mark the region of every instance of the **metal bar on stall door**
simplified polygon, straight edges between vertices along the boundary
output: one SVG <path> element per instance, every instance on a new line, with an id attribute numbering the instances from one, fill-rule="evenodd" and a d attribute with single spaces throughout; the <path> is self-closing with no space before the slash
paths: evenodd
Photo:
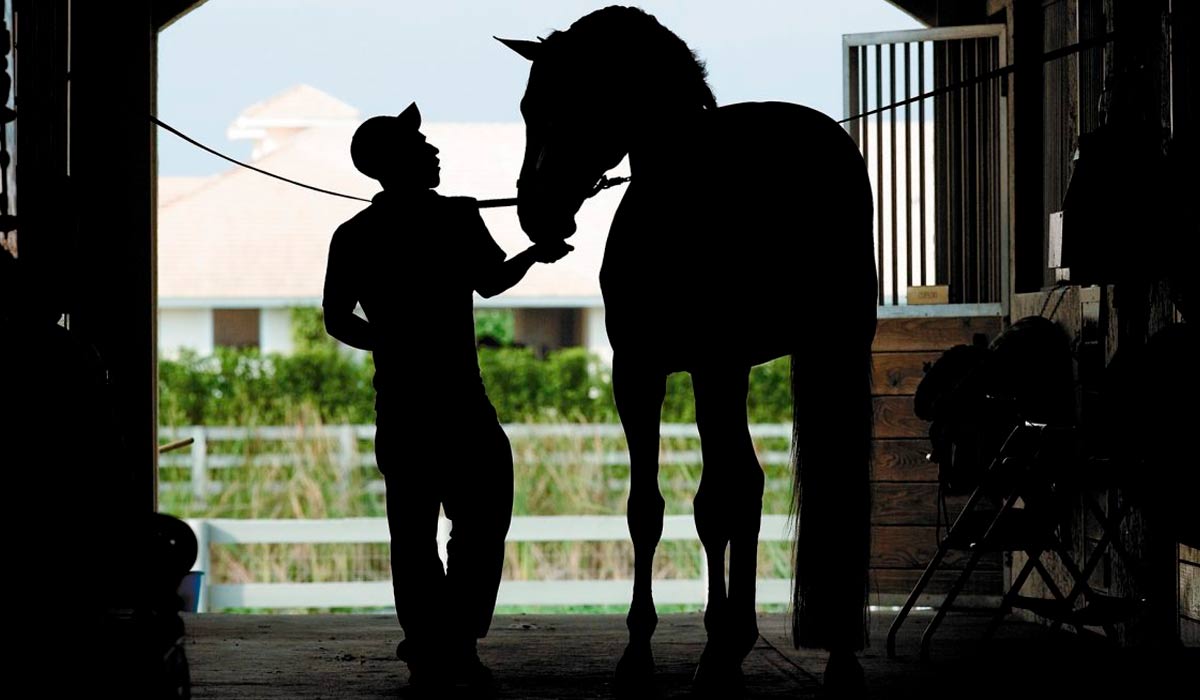
<path id="1" fill-rule="evenodd" d="M 884 259 L 883 241 L 884 235 L 883 208 L 882 203 L 876 202 L 878 228 L 877 235 L 877 256 L 879 270 L 878 283 L 879 303 L 884 304 L 884 291 L 885 277 L 883 273 Z M 876 112 L 876 122 L 877 148 L 879 155 L 877 159 L 877 189 L 882 195 L 883 189 L 883 159 L 882 145 L 883 131 L 882 120 L 883 110 Z M 882 73 L 882 46 L 878 44 L 875 48 L 876 69 L 875 73 L 876 101 L 877 106 L 883 104 Z"/>
<path id="2" fill-rule="evenodd" d="M 920 261 L 921 283 L 925 285 L 930 284 L 926 272 L 926 215 L 925 192 L 925 108 L 926 100 L 922 100 L 918 103 L 918 121 L 919 129 L 918 152 L 918 184 Z M 917 46 L 918 78 L 918 94 L 924 94 L 924 73 L 925 69 L 924 52 L 925 42 L 919 42 Z"/>
<path id="3" fill-rule="evenodd" d="M 899 285 L 899 276 L 900 268 L 898 238 L 897 174 L 896 115 L 896 109 L 894 105 L 890 111 L 890 167 L 891 257 L 893 304 L 900 304 Z M 894 104 L 896 100 L 896 44 L 889 44 L 889 69 L 890 103 Z"/>
<path id="4" fill-rule="evenodd" d="M 860 51 L 861 85 L 861 104 L 865 111 L 869 103 L 869 81 L 868 48 L 867 46 L 858 47 Z M 870 117 L 864 117 L 858 120 L 862 133 L 863 161 L 869 164 L 869 151 L 868 149 Z"/>
<path id="5" fill-rule="evenodd" d="M 909 287 L 914 285 L 914 272 L 915 266 L 913 238 L 912 177 L 912 126 L 911 103 L 905 103 L 905 124 L 904 128 L 905 144 L 905 189 L 906 231 L 907 279 Z M 910 43 L 904 43 L 904 94 L 906 101 L 911 95 L 911 47 Z"/>

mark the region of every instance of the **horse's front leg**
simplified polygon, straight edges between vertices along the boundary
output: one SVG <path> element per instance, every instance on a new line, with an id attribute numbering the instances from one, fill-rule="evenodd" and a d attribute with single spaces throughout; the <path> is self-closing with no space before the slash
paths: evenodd
<path id="1" fill-rule="evenodd" d="M 697 690 L 726 694 L 741 681 L 741 664 L 758 639 L 755 599 L 758 537 L 761 517 L 764 476 L 756 455 L 747 424 L 746 406 L 750 367 L 733 366 L 693 371 L 697 418 L 704 464 L 700 485 L 694 502 L 697 530 L 708 558 L 709 574 L 709 600 L 705 618 L 708 641 L 696 673 Z M 725 565 L 727 549 L 729 558 L 729 584 L 726 592 Z"/>
<path id="2" fill-rule="evenodd" d="M 637 683 L 653 675 L 654 665 L 650 642 L 657 624 L 657 617 L 651 591 L 654 553 L 662 534 L 665 503 L 658 485 L 658 461 L 661 409 L 665 395 L 666 373 L 625 361 L 619 354 L 614 357 L 613 384 L 615 402 L 625 432 L 631 460 L 631 484 L 627 507 L 627 518 L 634 550 L 634 581 L 633 598 L 627 619 L 630 641 L 617 667 L 618 682 Z"/>

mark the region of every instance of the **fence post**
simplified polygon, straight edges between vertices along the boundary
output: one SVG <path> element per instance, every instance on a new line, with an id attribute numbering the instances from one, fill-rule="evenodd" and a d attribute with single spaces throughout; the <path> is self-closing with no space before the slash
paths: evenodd
<path id="1" fill-rule="evenodd" d="M 192 430 L 192 436 L 194 440 L 191 450 L 192 461 L 191 466 L 191 476 L 193 499 L 197 502 L 202 503 L 206 501 L 208 486 L 208 478 L 206 461 L 207 447 L 206 430 L 204 426 L 194 426 Z"/>
<path id="2" fill-rule="evenodd" d="M 354 426 L 350 424 L 340 425 L 338 430 L 339 448 L 338 466 L 341 472 L 342 481 L 348 481 L 352 469 L 357 465 L 357 439 Z"/>
<path id="3" fill-rule="evenodd" d="M 197 540 L 198 552 L 195 570 L 203 572 L 197 606 L 197 613 L 207 612 L 208 598 L 208 589 L 211 584 L 212 573 L 211 566 L 209 527 L 207 519 L 188 519 L 186 521 L 193 531 Z"/>

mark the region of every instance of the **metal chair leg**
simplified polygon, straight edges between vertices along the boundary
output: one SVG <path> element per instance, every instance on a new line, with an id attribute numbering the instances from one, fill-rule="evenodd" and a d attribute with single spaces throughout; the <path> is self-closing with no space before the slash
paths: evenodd
<path id="1" fill-rule="evenodd" d="M 1012 610 L 1012 604 L 1028 577 L 1034 569 L 1034 560 L 1031 556 L 1022 568 L 1004 596 L 999 606 L 991 618 L 982 638 L 984 642 L 990 640 L 998 630 L 1004 618 Z"/>
<path id="2" fill-rule="evenodd" d="M 933 558 L 927 566 L 918 582 L 907 598 L 902 608 L 889 628 L 886 645 L 887 659 L 895 658 L 895 643 L 898 632 L 908 615 L 931 580 L 941 562 L 948 551 L 944 541 L 939 546 Z"/>
<path id="3" fill-rule="evenodd" d="M 961 592 L 983 553 L 982 548 L 976 548 L 972 553 L 966 566 L 949 591 L 942 606 L 937 611 L 921 637 L 920 650 L 920 659 L 927 662 L 930 656 L 933 633 L 942 622 L 953 602 Z"/>

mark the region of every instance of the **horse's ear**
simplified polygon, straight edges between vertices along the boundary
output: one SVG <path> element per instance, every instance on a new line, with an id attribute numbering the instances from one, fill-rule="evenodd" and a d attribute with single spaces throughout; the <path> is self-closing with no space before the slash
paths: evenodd
<path id="1" fill-rule="evenodd" d="M 494 37 L 500 42 L 520 55 L 530 61 L 534 61 L 541 55 L 542 45 L 538 42 L 523 40 L 506 39 L 498 37 Z"/>

